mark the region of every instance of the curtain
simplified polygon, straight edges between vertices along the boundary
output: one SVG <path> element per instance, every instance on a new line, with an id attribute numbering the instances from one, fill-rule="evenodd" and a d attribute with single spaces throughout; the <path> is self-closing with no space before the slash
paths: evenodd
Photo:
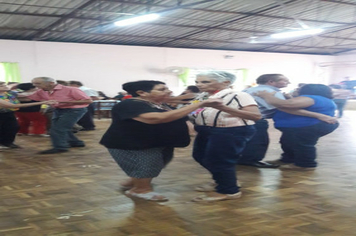
<path id="1" fill-rule="evenodd" d="M 187 86 L 188 78 L 189 74 L 189 70 L 190 72 L 189 68 L 184 68 L 183 71 L 178 74 L 178 78 L 183 82 L 184 86 Z"/>
<path id="2" fill-rule="evenodd" d="M 20 83 L 21 81 L 20 71 L 18 63 L 6 62 L 2 62 L 0 65 L 1 66 L 3 67 L 4 75 L 4 82 L 16 82 Z"/>

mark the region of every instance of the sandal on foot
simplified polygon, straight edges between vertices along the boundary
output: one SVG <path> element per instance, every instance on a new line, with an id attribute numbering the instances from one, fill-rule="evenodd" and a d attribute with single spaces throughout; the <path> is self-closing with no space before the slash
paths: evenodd
<path id="1" fill-rule="evenodd" d="M 120 185 L 119 188 L 122 192 L 123 191 L 129 190 L 133 188 L 133 186 L 128 186 Z"/>
<path id="2" fill-rule="evenodd" d="M 227 194 L 220 196 L 200 196 L 196 197 L 191 201 L 198 202 L 213 202 L 218 201 L 231 200 L 240 198 L 242 194 L 241 192 L 238 192 L 234 194 Z"/>
<path id="3" fill-rule="evenodd" d="M 127 190 L 126 192 L 125 190 L 125 194 L 130 197 L 134 197 L 139 198 L 150 201 L 163 202 L 170 200 L 166 197 L 160 194 L 155 192 L 141 193 L 133 193 L 129 191 L 131 190 Z"/>
<path id="4" fill-rule="evenodd" d="M 211 183 L 207 183 L 196 187 L 195 190 L 195 191 L 202 192 L 214 192 L 216 191 L 215 187 L 218 185 L 215 183 L 209 182 Z M 241 187 L 240 183 L 238 181 L 236 186 Z"/>
<path id="5" fill-rule="evenodd" d="M 202 192 L 214 192 L 215 190 L 216 184 L 214 183 L 207 183 L 196 187 L 195 190 L 195 191 Z"/>

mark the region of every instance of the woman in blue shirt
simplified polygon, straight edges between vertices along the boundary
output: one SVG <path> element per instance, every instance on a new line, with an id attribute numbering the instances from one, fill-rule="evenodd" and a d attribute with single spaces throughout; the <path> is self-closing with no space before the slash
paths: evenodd
<path id="1" fill-rule="evenodd" d="M 280 130 L 282 134 L 280 141 L 283 153 L 279 162 L 282 164 L 292 164 L 288 167 L 297 168 L 314 168 L 317 166 L 316 157 L 316 145 L 319 138 L 333 132 L 339 125 L 337 122 L 333 123 L 327 123 L 315 118 L 295 115 L 284 112 L 288 109 L 298 109 L 302 108 L 306 110 L 319 113 L 333 117 L 336 106 L 332 99 L 332 91 L 328 86 L 321 84 L 307 84 L 300 88 L 298 97 L 286 100 L 279 99 L 273 96 L 273 93 L 269 93 L 265 91 L 257 93 L 257 95 L 265 99 L 270 104 L 274 105 L 279 109 L 275 114 L 273 118 L 276 128 Z"/>

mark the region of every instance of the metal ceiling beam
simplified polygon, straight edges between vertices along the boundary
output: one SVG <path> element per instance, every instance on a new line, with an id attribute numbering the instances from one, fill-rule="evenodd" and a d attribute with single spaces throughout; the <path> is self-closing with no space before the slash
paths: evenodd
<path id="1" fill-rule="evenodd" d="M 207 28 L 207 29 L 191 33 L 189 33 L 181 37 L 179 37 L 173 40 L 165 42 L 159 45 L 160 46 L 164 46 L 172 42 L 190 37 L 194 35 L 200 34 L 208 31 L 228 24 L 235 23 L 243 19 L 249 18 L 250 17 L 254 15 L 254 14 L 251 14 L 251 15 L 240 17 L 236 19 L 232 20 Z M 279 7 L 279 5 L 275 5 L 271 7 L 269 7 L 267 8 L 256 12 L 255 14 L 259 14 L 260 13 L 274 9 Z M 286 3 L 287 4 L 292 3 L 298 0 L 291 0 Z"/>
<path id="2" fill-rule="evenodd" d="M 175 39 L 171 37 L 149 36 L 142 36 L 123 34 L 119 35 L 115 34 L 106 34 L 90 33 L 86 32 L 70 31 L 65 31 L 53 30 L 50 32 L 54 33 L 67 34 L 72 34 L 76 35 L 78 34 L 88 36 L 95 36 L 114 37 L 118 37 L 116 38 L 123 37 L 143 38 L 154 39 Z M 196 39 L 186 39 L 190 41 L 201 42 L 213 42 L 231 44 L 244 44 L 251 45 L 250 43 L 242 42 L 231 41 L 221 40 L 216 40 Z M 4 27 L 0 27 L 0 30 L 4 30 L 25 31 L 41 31 L 37 29 L 24 29 L 18 28 Z M 292 47 L 299 48 L 303 48 L 310 49 L 308 48 L 324 49 L 324 47 L 320 46 L 319 48 L 318 46 L 312 47 L 308 46 L 292 45 L 286 45 Z M 275 44 L 273 45 L 280 46 L 287 46 L 284 44 Z M 257 45 L 266 45 L 266 43 L 260 43 Z M 333 48 L 334 50 L 339 49 L 337 48 Z M 27 39 L 19 38 L 20 39 L 26 40 Z"/>
<path id="3" fill-rule="evenodd" d="M 85 8 L 91 5 L 96 2 L 98 1 L 96 0 L 88 0 L 88 1 L 74 9 L 73 11 L 65 15 L 64 15 L 58 20 L 48 26 L 44 29 L 35 34 L 28 37 L 31 40 L 35 40 L 40 37 L 46 32 L 50 30 L 59 25 L 69 18 L 73 17 L 76 13 Z"/>
<path id="4" fill-rule="evenodd" d="M 339 4 L 349 5 L 356 6 L 356 4 L 355 3 L 345 2 L 340 1 L 336 0 L 321 0 L 319 1 L 325 2 L 329 2 Z"/>
<path id="5" fill-rule="evenodd" d="M 344 30 L 355 28 L 355 26 L 350 26 L 352 27 L 342 27 L 342 28 L 327 32 L 320 34 L 316 36 L 308 36 L 311 37 L 317 37 L 333 33 L 338 32 Z M 297 42 L 303 40 L 304 40 L 309 37 L 304 37 L 302 38 L 301 38 L 290 41 L 283 43 L 283 45 L 289 44 L 290 43 Z M 271 46 L 261 49 L 264 50 L 269 49 L 274 47 L 275 46 Z"/>

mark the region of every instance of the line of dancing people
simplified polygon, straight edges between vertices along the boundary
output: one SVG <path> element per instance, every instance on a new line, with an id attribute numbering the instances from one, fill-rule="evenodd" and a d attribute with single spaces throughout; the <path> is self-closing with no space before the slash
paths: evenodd
<path id="1" fill-rule="evenodd" d="M 114 106 L 112 112 L 112 123 L 102 138 L 100 143 L 106 147 L 113 158 L 121 168 L 130 178 L 122 182 L 121 186 L 127 196 L 140 198 L 152 201 L 168 201 L 167 197 L 154 191 L 151 182 L 172 159 L 174 147 L 183 147 L 189 145 L 189 136 L 186 120 L 187 115 L 193 116 L 197 133 L 193 148 L 193 158 L 212 175 L 213 182 L 196 187 L 197 191 L 205 192 L 205 195 L 198 196 L 192 201 L 203 202 L 209 202 L 236 199 L 241 196 L 240 188 L 237 183 L 236 170 L 236 164 L 242 164 L 265 168 L 275 168 L 282 164 L 285 168 L 301 170 L 311 170 L 317 166 L 315 146 L 319 138 L 334 131 L 338 126 L 337 120 L 334 116 L 335 105 L 332 99 L 332 91 L 328 86 L 320 84 L 307 84 L 300 89 L 298 97 L 286 100 L 279 89 L 285 87 L 289 82 L 285 76 L 278 74 L 268 74 L 260 76 L 257 80 L 258 86 L 250 89 L 245 92 L 237 92 L 230 88 L 235 80 L 235 75 L 222 71 L 212 71 L 198 74 L 196 78 L 196 85 L 202 93 L 191 104 L 172 111 L 165 103 L 170 101 L 171 92 L 162 81 L 142 81 L 130 82 L 123 85 L 123 89 L 130 93 L 133 97 Z M 282 132 L 281 143 L 283 153 L 281 158 L 272 163 L 263 162 L 269 142 L 267 130 L 268 124 L 266 119 L 274 118 L 275 127 Z"/>
<path id="2" fill-rule="evenodd" d="M 196 75 L 196 85 L 202 93 L 190 104 L 174 110 L 164 104 L 170 101 L 172 92 L 161 81 L 140 81 L 125 83 L 122 88 L 133 96 L 115 105 L 112 110 L 112 123 L 100 141 L 108 150 L 115 161 L 130 178 L 121 184 L 127 195 L 153 201 L 168 201 L 167 197 L 153 191 L 151 182 L 172 159 L 174 148 L 187 146 L 190 141 L 186 118 L 188 114 L 194 121 L 197 134 L 193 148 L 193 158 L 212 175 L 213 182 L 206 185 L 199 186 L 196 190 L 207 193 L 192 200 L 196 201 L 215 201 L 237 199 L 242 195 L 237 183 L 236 165 L 241 164 L 264 168 L 275 168 L 282 164 L 287 168 L 296 169 L 312 169 L 316 167 L 316 144 L 319 138 L 335 130 L 339 125 L 334 117 L 335 105 L 332 99 L 332 92 L 329 87 L 321 84 L 307 84 L 300 88 L 298 97 L 286 100 L 279 89 L 287 86 L 289 82 L 285 76 L 278 74 L 268 74 L 260 76 L 257 80 L 258 85 L 243 92 L 236 92 L 231 87 L 236 79 L 234 75 L 223 71 L 209 71 Z M 1 107 L 7 106 L 12 109 L 22 106 L 49 104 L 54 107 L 50 134 L 53 148 L 40 152 L 42 154 L 53 154 L 65 152 L 72 147 L 85 147 L 84 142 L 76 137 L 71 130 L 74 124 L 86 113 L 88 104 L 92 103 L 90 97 L 77 88 L 60 85 L 53 78 L 39 77 L 31 81 L 39 90 L 25 97 L 40 103 L 12 104 L 0 99 Z M 280 142 L 283 152 L 281 158 L 273 163 L 263 162 L 269 144 L 267 119 L 273 118 L 275 125 L 282 133 Z M 3 146 L 13 145 L 13 141 L 0 142 Z M 0 94 L 4 94 L 5 88 L 0 88 Z M 2 119 L 1 128 L 5 119 L 0 112 Z"/>

